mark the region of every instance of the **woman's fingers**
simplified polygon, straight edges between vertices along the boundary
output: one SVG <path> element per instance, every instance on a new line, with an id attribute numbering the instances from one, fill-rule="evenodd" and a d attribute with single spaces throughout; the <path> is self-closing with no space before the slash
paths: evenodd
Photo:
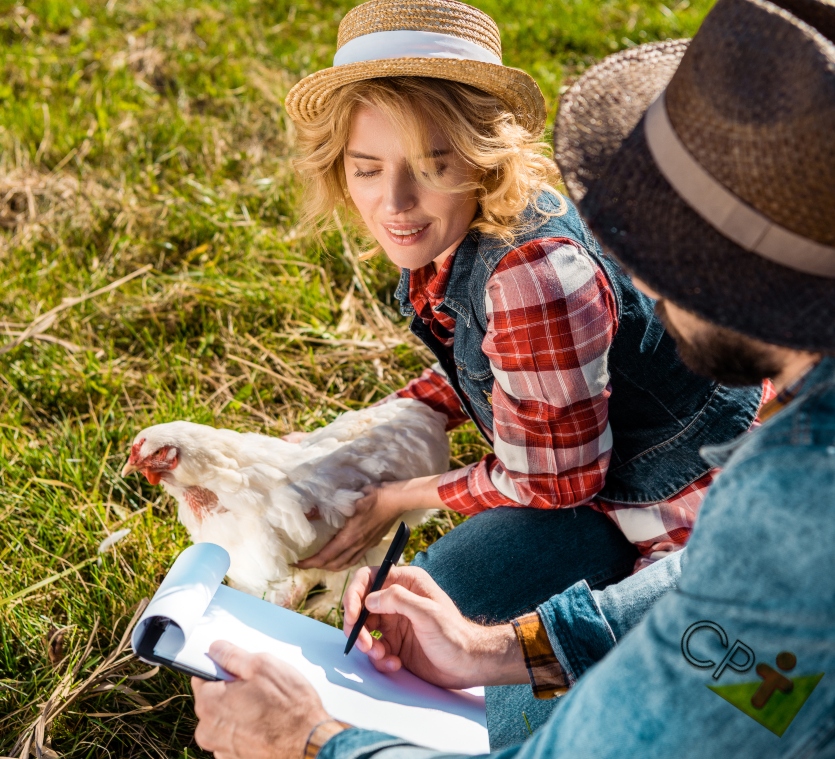
<path id="1" fill-rule="evenodd" d="M 371 545 L 375 545 L 385 533 L 375 540 L 369 538 L 366 531 L 354 521 L 358 517 L 353 517 L 347 521 L 345 526 L 315 555 L 300 561 L 295 565 L 302 569 L 319 568 L 334 571 L 340 571 L 356 564 L 362 557 Z"/>
<path id="2" fill-rule="evenodd" d="M 374 542 L 365 542 L 363 536 L 355 536 L 349 533 L 347 529 L 343 529 L 315 555 L 295 563 L 299 569 L 318 568 L 333 571 L 341 571 L 356 565 L 362 558 L 368 549 Z M 358 547 L 357 541 L 363 541 Z"/>
<path id="3" fill-rule="evenodd" d="M 312 556 L 297 562 L 296 566 L 301 569 L 318 568 L 329 569 L 333 570 L 337 567 L 331 565 L 347 551 L 352 549 L 350 536 L 346 537 L 344 528 L 316 554 Z"/>
<path id="4" fill-rule="evenodd" d="M 294 431 L 282 437 L 281 439 L 287 442 L 294 443 L 299 443 L 307 437 L 311 433 L 298 431 Z"/>

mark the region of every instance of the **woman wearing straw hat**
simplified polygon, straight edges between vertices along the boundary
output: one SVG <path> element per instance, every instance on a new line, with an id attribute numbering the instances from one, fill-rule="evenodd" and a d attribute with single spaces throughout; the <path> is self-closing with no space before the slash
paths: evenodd
<path id="1" fill-rule="evenodd" d="M 402 273 L 397 296 L 415 334 L 432 350 L 439 363 L 395 395 L 419 399 L 447 415 L 450 428 L 470 418 L 494 450 L 483 461 L 438 477 L 391 483 L 368 491 L 341 532 L 315 556 L 298 563 L 302 568 L 346 569 L 383 536 L 401 513 L 414 508 L 445 507 L 474 516 L 416 558 L 469 616 L 498 620 L 511 618 L 582 579 L 601 587 L 683 546 L 711 474 L 697 452 L 702 445 L 727 441 L 751 427 L 760 401 L 760 388 L 729 389 L 694 375 L 683 366 L 648 300 L 602 252 L 571 204 L 554 189 L 559 177 L 541 142 L 546 110 L 540 89 L 528 74 L 502 65 L 499 31 L 489 15 L 455 0 L 371 0 L 351 10 L 341 22 L 334 66 L 306 77 L 289 92 L 285 107 L 296 124 L 309 219 L 330 220 L 335 209 L 351 212 Z"/>

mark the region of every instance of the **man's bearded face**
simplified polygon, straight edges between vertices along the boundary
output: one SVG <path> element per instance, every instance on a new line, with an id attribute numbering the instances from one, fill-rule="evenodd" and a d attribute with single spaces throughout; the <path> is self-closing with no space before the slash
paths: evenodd
<path id="1" fill-rule="evenodd" d="M 748 386 L 760 384 L 764 379 L 775 377 L 780 373 L 781 365 L 769 346 L 724 328 L 711 324 L 677 308 L 669 309 L 663 300 L 657 300 L 655 310 L 657 315 L 676 342 L 679 354 L 683 362 L 694 372 L 729 386 Z"/>

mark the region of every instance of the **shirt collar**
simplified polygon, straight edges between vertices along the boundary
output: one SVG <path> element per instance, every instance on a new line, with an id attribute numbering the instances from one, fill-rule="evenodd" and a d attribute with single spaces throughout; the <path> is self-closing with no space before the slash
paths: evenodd
<path id="1" fill-rule="evenodd" d="M 792 402 L 798 395 L 801 391 L 810 375 L 817 366 L 817 362 L 799 378 L 782 390 L 770 401 L 763 406 L 758 415 L 761 422 L 764 422 L 773 417 Z"/>
<path id="2" fill-rule="evenodd" d="M 432 263 L 410 272 L 410 279 L 409 298 L 412 303 L 416 302 L 417 298 L 421 295 L 427 298 L 433 309 L 444 300 L 456 253 L 452 253 L 443 263 L 437 273 Z"/>
<path id="3" fill-rule="evenodd" d="M 760 421 L 764 423 L 775 416 L 784 409 L 792 405 L 798 398 L 821 382 L 835 382 L 835 358 L 824 358 L 813 366 L 801 377 L 782 391 L 762 408 L 758 416 Z M 717 467 L 723 467 L 739 447 L 745 443 L 752 432 L 749 430 L 736 438 L 724 444 L 712 446 L 705 446 L 700 449 L 700 455 L 710 464 Z"/>

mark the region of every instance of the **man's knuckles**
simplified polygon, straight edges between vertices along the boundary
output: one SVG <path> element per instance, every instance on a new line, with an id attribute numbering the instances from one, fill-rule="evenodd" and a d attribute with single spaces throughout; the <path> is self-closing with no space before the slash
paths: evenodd
<path id="1" fill-rule="evenodd" d="M 386 614 L 397 613 L 412 607 L 415 596 L 411 591 L 401 585 L 397 584 L 369 596 L 367 604 L 374 604 L 369 607 L 380 613 Z"/>
<path id="2" fill-rule="evenodd" d="M 278 665 L 278 660 L 268 654 L 261 652 L 262 653 L 253 654 L 248 664 L 252 671 L 252 675 L 251 679 L 258 679 L 259 676 L 264 674 L 267 670 L 275 669 Z"/>

